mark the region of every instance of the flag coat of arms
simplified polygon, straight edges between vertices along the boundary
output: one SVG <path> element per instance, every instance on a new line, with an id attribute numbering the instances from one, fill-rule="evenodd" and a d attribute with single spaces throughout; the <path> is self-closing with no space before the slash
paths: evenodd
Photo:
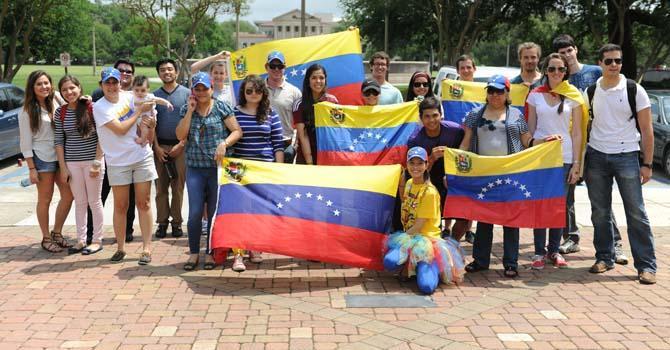
<path id="1" fill-rule="evenodd" d="M 442 81 L 441 91 L 441 95 L 445 119 L 455 122 L 462 125 L 468 112 L 477 107 L 484 105 L 486 100 L 486 82 L 472 82 L 448 79 Z M 519 84 L 511 84 L 510 97 L 513 106 L 523 112 L 528 89 L 525 85 Z"/>
<path id="2" fill-rule="evenodd" d="M 320 261 L 378 270 L 382 269 L 382 254 L 384 238 L 390 230 L 391 220 L 400 173 L 400 165 L 348 167 L 314 166 L 284 164 L 225 158 L 219 170 L 219 190 L 217 210 L 211 237 L 211 247 L 215 249 L 237 247 Z"/>
<path id="3" fill-rule="evenodd" d="M 345 104 L 355 104 L 360 102 L 360 87 L 364 77 L 363 61 L 358 28 L 336 33 L 298 38 L 278 40 L 260 43 L 231 53 L 231 76 L 235 95 L 237 96 L 241 82 L 248 75 L 254 74 L 267 77 L 265 66 L 268 54 L 272 51 L 277 50 L 282 52 L 286 60 L 285 77 L 289 83 L 301 89 L 307 68 L 315 63 L 322 64 L 328 73 L 328 92 L 336 96 L 339 102 Z"/>
<path id="4" fill-rule="evenodd" d="M 444 163 L 448 189 L 444 210 L 444 217 L 463 218 L 512 227 L 539 228 L 563 228 L 566 222 L 565 203 L 565 175 L 563 169 L 563 161 L 560 141 L 550 141 L 511 155 L 496 157 L 482 156 L 469 152 L 449 148 L 444 154 Z"/>
<path id="5" fill-rule="evenodd" d="M 317 158 L 320 165 L 361 165 L 402 164 L 406 157 L 408 139 L 419 127 L 418 104 L 415 100 L 401 104 L 374 106 L 347 106 L 324 102 L 314 105 L 317 142 Z"/>

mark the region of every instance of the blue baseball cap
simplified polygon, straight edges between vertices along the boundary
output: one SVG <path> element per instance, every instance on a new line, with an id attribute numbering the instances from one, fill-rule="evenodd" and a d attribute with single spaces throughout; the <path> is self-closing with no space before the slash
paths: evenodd
<path id="1" fill-rule="evenodd" d="M 510 83 L 508 79 L 504 76 L 502 75 L 494 75 L 489 78 L 489 79 L 487 83 L 486 88 L 490 88 L 488 87 L 494 88 L 500 90 L 504 90 L 502 89 L 509 91 L 510 89 Z"/>
<path id="2" fill-rule="evenodd" d="M 207 89 L 211 88 L 211 78 L 208 73 L 203 72 L 199 72 L 192 76 L 191 81 L 191 87 L 194 88 L 199 84 L 204 85 Z"/>
<path id="3" fill-rule="evenodd" d="M 111 78 L 115 78 L 116 80 L 120 82 L 121 80 L 121 75 L 119 70 L 115 68 L 109 67 L 105 67 L 101 72 L 101 81 L 99 82 L 103 83 L 110 79 Z"/>
<path id="4" fill-rule="evenodd" d="M 427 161 L 427 153 L 425 149 L 419 146 L 417 146 L 410 149 L 407 154 L 407 162 L 409 162 L 412 158 L 416 158 L 417 157 L 424 161 Z"/>
<path id="5" fill-rule="evenodd" d="M 284 56 L 280 51 L 274 50 L 269 53 L 267 57 L 267 63 L 269 63 L 273 60 L 277 59 L 278 60 L 283 64 L 285 64 L 285 60 Z"/>

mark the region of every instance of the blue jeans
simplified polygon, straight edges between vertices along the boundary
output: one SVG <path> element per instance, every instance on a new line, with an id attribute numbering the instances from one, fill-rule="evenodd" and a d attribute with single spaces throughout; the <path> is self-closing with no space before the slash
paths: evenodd
<path id="1" fill-rule="evenodd" d="M 562 235 L 569 230 L 569 225 L 570 217 L 569 213 L 570 209 L 570 205 L 567 200 L 569 196 L 569 187 L 575 185 L 570 185 L 567 181 L 572 164 L 565 163 L 563 167 L 565 183 L 564 181 L 564 187 L 566 194 L 566 228 L 553 228 L 549 229 L 549 241 L 545 250 L 545 243 L 547 239 L 547 228 L 537 228 L 533 230 L 534 240 L 535 255 L 541 255 L 557 253 Z M 573 191 L 572 201 L 573 219 L 574 217 L 574 193 Z"/>
<path id="2" fill-rule="evenodd" d="M 218 191 L 217 168 L 203 168 L 187 167 L 186 172 L 186 183 L 188 194 L 189 209 L 187 227 L 190 253 L 195 254 L 199 253 L 202 230 L 202 217 L 204 209 L 204 204 L 207 203 L 207 211 L 208 223 L 207 232 L 210 232 L 213 217 L 216 211 Z M 206 253 L 210 254 L 209 240 L 208 239 Z"/>
<path id="3" fill-rule="evenodd" d="M 596 250 L 596 260 L 605 262 L 609 267 L 614 265 L 614 249 L 612 204 L 612 191 L 613 179 L 616 179 L 618 189 L 623 201 L 626 216 L 628 236 L 634 261 L 634 265 L 638 272 L 646 271 L 655 273 L 657 268 L 654 250 L 654 241 L 642 194 L 639 163 L 639 152 L 633 152 L 614 154 L 606 154 L 588 147 L 585 162 L 585 178 L 592 209 L 592 220 L 594 227 L 594 246 Z"/>
<path id="4" fill-rule="evenodd" d="M 476 232 L 472 256 L 476 263 L 483 267 L 489 267 L 493 236 L 493 224 L 477 222 Z M 519 244 L 519 228 L 503 227 L 503 266 L 517 268 L 518 266 Z"/>

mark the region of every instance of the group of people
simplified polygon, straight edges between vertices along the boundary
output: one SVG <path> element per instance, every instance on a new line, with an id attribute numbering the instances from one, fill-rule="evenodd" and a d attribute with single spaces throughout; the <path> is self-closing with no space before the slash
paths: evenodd
<path id="1" fill-rule="evenodd" d="M 113 225 L 118 248 L 110 260 L 122 261 L 126 255 L 124 243 L 133 241 L 133 220 L 137 208 L 143 245 L 138 264 L 150 264 L 152 239 L 151 182 L 156 181 L 156 239 L 166 238 L 169 225 L 173 238 L 183 236 L 181 211 L 185 184 L 188 190 L 187 230 L 190 255 L 183 268 L 191 271 L 199 266 L 202 234 L 210 232 L 218 194 L 217 163 L 226 156 L 260 161 L 318 165 L 314 104 L 324 101 L 339 102 L 328 90 L 326 68 L 316 63 L 307 69 L 301 90 L 285 80 L 287 60 L 280 51 L 269 52 L 265 66 L 267 78 L 249 74 L 240 85 L 235 106 L 224 62 L 231 54 L 224 51 L 192 64 L 190 89 L 177 83 L 179 68 L 172 59 L 162 59 L 155 64 L 162 85 L 151 94 L 148 78 L 135 75 L 133 63 L 121 59 L 101 72 L 99 89 L 87 96 L 75 76 L 65 75 L 54 88 L 52 78 L 44 71 L 33 71 L 27 80 L 25 105 L 19 117 L 21 149 L 38 190 L 37 216 L 42 234 L 41 248 L 51 252 L 94 254 L 102 250 L 103 205 L 111 188 L 114 194 Z M 590 270 L 597 274 L 612 269 L 615 263 L 627 263 L 611 208 L 612 181 L 615 177 L 626 208 L 629 238 L 640 283 L 655 283 L 656 267 L 652 235 L 640 188 L 650 178 L 653 147 L 649 100 L 643 88 L 634 84 L 634 103 L 628 103 L 632 87 L 621 73 L 621 48 L 611 43 L 600 48 L 598 66 L 584 65 L 577 60 L 578 49 L 571 37 L 562 34 L 553 41 L 553 50 L 540 67 L 541 48 L 530 42 L 518 46 L 522 73 L 511 81 L 530 86 L 525 115 L 509 105 L 510 80 L 497 74 L 486 83 L 486 104 L 467 113 L 463 125 L 444 120 L 442 104 L 432 91 L 431 74 L 419 71 L 411 76 L 406 98 L 387 79 L 391 58 L 384 52 L 375 53 L 370 60 L 371 78 L 360 84 L 363 105 L 393 104 L 418 99 L 422 127 L 408 140 L 407 172 L 399 189 L 398 226 L 404 237 L 390 240 L 385 266 L 395 270 L 406 262 L 405 276 L 412 276 L 420 265 L 420 290 L 431 294 L 439 282 L 459 281 L 462 269 L 472 273 L 490 268 L 493 223 L 477 222 L 474 234 L 471 221 L 461 218 L 444 218 L 441 213 L 448 191 L 442 159 L 446 147 L 457 148 L 489 156 L 509 155 L 540 143 L 558 139 L 562 141 L 567 205 L 566 227 L 548 229 L 534 229 L 535 253 L 530 267 L 541 270 L 547 261 L 560 268 L 568 265 L 563 255 L 579 251 L 579 235 L 574 216 L 574 187 L 583 172 L 592 206 L 597 261 Z M 518 276 L 519 228 L 504 227 L 504 276 Z M 415 235 L 427 236 L 436 253 L 398 259 L 397 252 L 407 252 Z M 262 253 L 232 247 L 232 270 L 245 271 L 245 261 L 262 262 Z M 62 234 L 63 222 L 75 200 L 77 241 L 71 245 Z M 466 54 L 456 61 L 460 80 L 473 80 L 475 61 Z M 49 227 L 49 208 L 55 184 L 59 187 L 60 198 L 52 231 Z M 458 242 L 464 236 L 473 243 L 473 260 L 465 266 Z M 213 269 L 216 265 L 207 243 L 203 269 Z M 582 118 L 592 119 L 589 135 L 583 135 L 580 127 Z M 582 139 L 587 138 L 586 158 L 582 165 Z M 589 96 L 581 97 L 592 86 Z"/>

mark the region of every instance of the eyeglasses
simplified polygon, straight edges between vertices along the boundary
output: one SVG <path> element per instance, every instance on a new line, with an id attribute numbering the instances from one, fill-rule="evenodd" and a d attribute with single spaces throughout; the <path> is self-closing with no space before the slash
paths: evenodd
<path id="1" fill-rule="evenodd" d="M 133 71 L 131 70 L 126 70 L 118 69 L 121 74 L 133 74 Z"/>
<path id="2" fill-rule="evenodd" d="M 429 83 L 427 82 L 414 82 L 413 85 L 414 88 L 427 87 L 429 87 Z"/>
<path id="3" fill-rule="evenodd" d="M 622 63 L 622 58 L 607 58 L 603 60 L 604 64 L 608 66 L 614 63 L 617 65 L 623 64 Z"/>
<path id="4" fill-rule="evenodd" d="M 385 63 L 374 63 L 373 66 L 376 67 L 385 67 L 388 65 Z"/>
<path id="5" fill-rule="evenodd" d="M 364 92 L 363 91 L 363 95 L 367 97 L 371 96 L 378 96 L 379 94 L 379 92 L 375 90 L 369 90 Z"/>
<path id="6" fill-rule="evenodd" d="M 548 67 L 547 68 L 547 72 L 552 73 L 556 72 L 557 70 L 562 73 L 564 73 L 567 71 L 567 67 L 558 67 L 550 66 Z"/>
<path id="7" fill-rule="evenodd" d="M 487 90 L 487 94 L 490 95 L 495 95 L 493 94 L 500 96 L 500 95 L 504 95 L 505 91 L 503 88 L 503 90 L 491 88 L 490 88 L 488 89 Z"/>
<path id="8" fill-rule="evenodd" d="M 478 126 L 480 127 L 487 126 L 489 131 L 493 131 L 496 130 L 496 126 L 494 125 L 494 121 L 483 118 L 481 118 L 480 120 L 479 118 Z"/>
<path id="9" fill-rule="evenodd" d="M 274 64 L 270 63 L 272 64 L 268 64 L 269 69 L 274 70 L 281 70 L 285 68 L 285 65 L 281 64 Z"/>
<path id="10" fill-rule="evenodd" d="M 254 93 L 259 94 L 263 94 L 263 90 L 259 88 L 255 88 L 253 89 L 249 88 L 244 90 L 246 95 L 250 95 Z"/>

